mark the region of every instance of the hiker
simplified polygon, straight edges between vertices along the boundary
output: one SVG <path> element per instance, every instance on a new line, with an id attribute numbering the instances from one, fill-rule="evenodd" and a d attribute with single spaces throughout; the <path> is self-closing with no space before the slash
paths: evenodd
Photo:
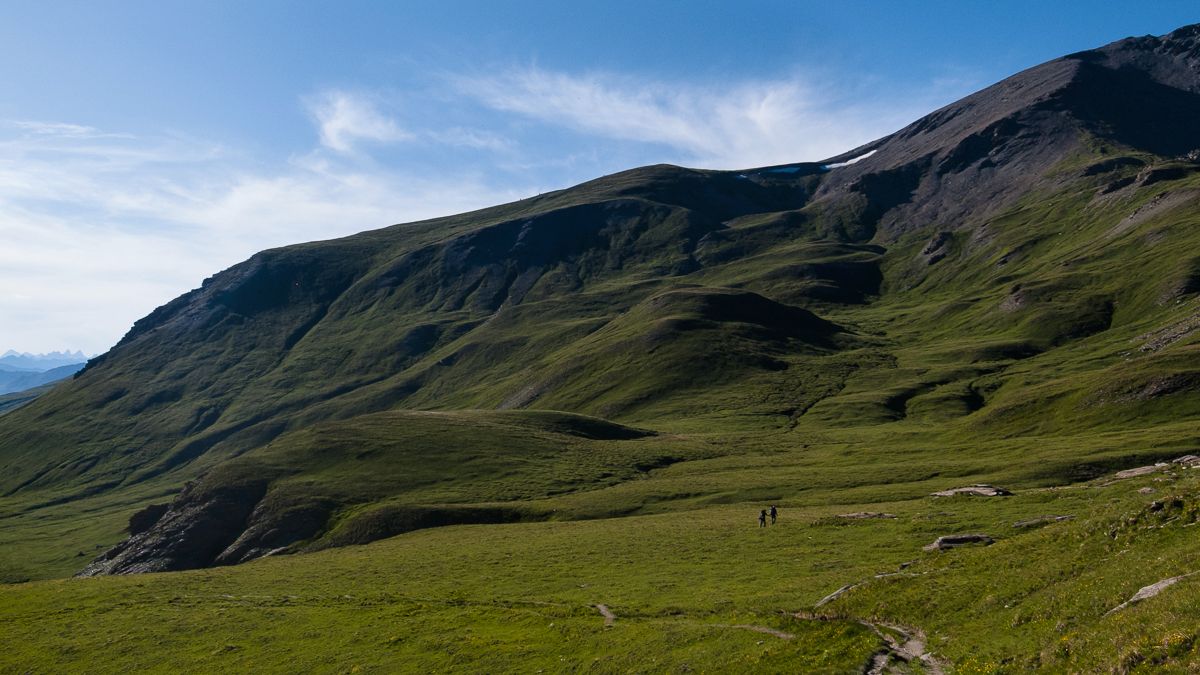
<path id="1" fill-rule="evenodd" d="M 759 520 L 760 527 L 766 527 L 767 512 L 766 508 L 760 511 Z"/>
<path id="2" fill-rule="evenodd" d="M 773 526 L 776 522 L 778 513 L 777 509 L 775 505 L 771 505 L 769 514 L 770 516 L 770 521 Z"/>

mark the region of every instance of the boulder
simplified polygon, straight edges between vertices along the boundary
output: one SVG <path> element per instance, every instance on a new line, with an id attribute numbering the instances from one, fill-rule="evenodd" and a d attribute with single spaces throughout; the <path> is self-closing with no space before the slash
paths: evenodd
<path id="1" fill-rule="evenodd" d="M 994 486 L 983 484 L 974 484 L 969 486 L 935 492 L 930 496 L 939 497 L 950 497 L 960 495 L 982 496 L 986 497 L 1011 496 L 1013 493 L 1005 489 Z"/>
<path id="2" fill-rule="evenodd" d="M 818 608 L 840 597 L 854 588 L 858 586 L 858 584 L 847 584 L 837 589 L 817 602 L 814 606 L 814 608 Z"/>
<path id="3" fill-rule="evenodd" d="M 1137 477 L 1150 474 L 1161 470 L 1168 466 L 1166 463 L 1155 463 L 1157 464 L 1133 468 L 1120 471 L 1114 474 L 1114 478 L 1119 480 Z"/>
<path id="4" fill-rule="evenodd" d="M 978 544 L 987 546 L 994 543 L 994 539 L 988 535 L 982 534 L 959 534 L 957 535 L 948 535 L 939 537 L 933 542 L 923 547 L 923 550 L 928 551 L 946 550 L 962 546 Z"/>
<path id="5" fill-rule="evenodd" d="M 1106 615 L 1112 614 L 1129 606 L 1150 598 L 1155 597 L 1165 589 L 1183 580 L 1196 574 L 1195 572 L 1165 579 L 1150 585 L 1143 587 L 1128 600 L 1110 610 Z"/>
<path id="6" fill-rule="evenodd" d="M 893 519 L 897 517 L 896 515 L 888 513 L 878 512 L 853 512 L 849 513 L 839 514 L 835 517 L 849 519 Z"/>

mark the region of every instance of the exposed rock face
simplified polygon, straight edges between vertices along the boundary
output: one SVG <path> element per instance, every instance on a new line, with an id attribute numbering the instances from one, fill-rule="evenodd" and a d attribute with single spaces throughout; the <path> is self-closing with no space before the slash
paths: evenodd
<path id="1" fill-rule="evenodd" d="M 851 513 L 839 514 L 837 518 L 854 519 L 895 519 L 897 515 L 881 512 L 853 512 Z"/>
<path id="2" fill-rule="evenodd" d="M 300 501 L 271 491 L 267 479 L 223 482 L 201 480 L 187 487 L 170 505 L 151 505 L 131 517 L 130 537 L 97 558 L 76 576 L 116 575 L 181 570 L 236 564 L 298 548 L 324 532 L 338 504 L 326 497 L 312 494 Z M 463 524 L 502 523 L 544 519 L 546 514 L 505 506 L 451 505 L 400 505 L 365 510 L 347 518 L 321 547 L 363 544 L 419 529 Z"/>
<path id="3" fill-rule="evenodd" d="M 930 496 L 939 497 L 951 497 L 959 495 L 981 496 L 986 497 L 1011 496 L 1013 493 L 1005 489 L 985 484 L 976 484 L 968 486 L 935 492 Z"/>
<path id="4" fill-rule="evenodd" d="M 1187 337 L 1200 328 L 1200 316 L 1193 316 L 1181 322 L 1138 336 L 1135 340 L 1143 343 L 1139 347 L 1139 351 L 1153 353 L 1161 350 Z"/>
<path id="5" fill-rule="evenodd" d="M 940 231 L 934 235 L 922 250 L 920 255 L 926 264 L 931 265 L 943 259 L 947 254 L 947 248 L 953 239 L 953 235 L 949 232 L 945 231 Z"/>
<path id="6" fill-rule="evenodd" d="M 129 520 L 128 531 L 131 535 L 135 535 L 143 533 L 153 527 L 169 509 L 170 504 L 152 504 L 135 513 Z"/>
<path id="7" fill-rule="evenodd" d="M 149 528 L 133 534 L 125 541 L 103 554 L 80 572 L 77 576 L 87 576 L 180 570 L 210 566 L 245 528 L 247 520 L 266 490 L 267 482 L 251 482 L 204 492 L 195 484 L 189 485 Z M 141 526 L 148 520 L 143 511 L 133 518 Z"/>
<path id="8" fill-rule="evenodd" d="M 1132 478 L 1146 475 L 1160 471 L 1169 466 L 1165 463 L 1158 463 L 1156 464 L 1128 469 L 1116 472 L 1113 477 L 1118 480 Z"/>
<path id="9" fill-rule="evenodd" d="M 994 539 L 988 535 L 982 534 L 960 534 L 958 535 L 948 535 L 939 537 L 933 542 L 923 547 L 923 550 L 928 551 L 946 550 L 962 546 L 978 544 L 987 546 L 994 543 Z"/>
<path id="10" fill-rule="evenodd" d="M 311 538 L 324 529 L 334 506 L 319 497 L 299 504 L 280 503 L 268 493 L 268 482 L 264 479 L 225 484 L 200 482 L 191 484 L 169 505 L 152 505 L 131 517 L 129 538 L 99 557 L 77 575 L 88 576 L 182 570 L 240 563 L 282 551 L 292 545 Z"/>
<path id="11" fill-rule="evenodd" d="M 1165 589 L 1195 574 L 1195 572 L 1165 579 L 1150 585 L 1143 587 L 1128 600 L 1110 610 L 1107 614 L 1111 614 L 1124 609 L 1129 606 L 1150 598 L 1154 597 L 1160 593 Z"/>
<path id="12" fill-rule="evenodd" d="M 259 503 L 249 518 L 245 530 L 214 559 L 212 565 L 222 565 L 237 564 L 283 551 L 293 544 L 308 539 L 323 529 L 333 507 L 321 499 L 286 509 L 271 504 L 269 495 Z"/>
<path id="13" fill-rule="evenodd" d="M 818 601 L 814 606 L 814 608 L 818 608 L 835 600 L 859 585 L 857 584 L 849 584 L 841 587 Z"/>

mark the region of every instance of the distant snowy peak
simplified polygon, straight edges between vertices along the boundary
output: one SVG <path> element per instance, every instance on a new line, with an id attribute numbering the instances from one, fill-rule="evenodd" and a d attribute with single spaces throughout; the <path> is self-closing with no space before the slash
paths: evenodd
<path id="1" fill-rule="evenodd" d="M 0 356 L 0 369 L 39 372 L 43 372 L 64 366 L 85 363 L 89 358 L 81 351 L 68 352 L 57 351 L 41 354 L 36 354 L 25 352 L 19 352 L 10 349 Z"/>
<path id="2" fill-rule="evenodd" d="M 54 351 L 42 354 L 37 354 L 26 352 L 20 352 L 10 349 L 0 356 L 0 358 L 14 357 L 19 357 L 35 359 L 77 358 L 87 358 L 85 354 L 80 350 L 74 352 L 64 351 Z"/>

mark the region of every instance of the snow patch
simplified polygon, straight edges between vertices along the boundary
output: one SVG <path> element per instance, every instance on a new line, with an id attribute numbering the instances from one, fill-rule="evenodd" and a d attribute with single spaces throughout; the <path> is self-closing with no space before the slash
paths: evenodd
<path id="1" fill-rule="evenodd" d="M 823 169 L 828 170 L 844 167 L 858 162 L 874 154 L 878 150 L 872 150 L 842 162 L 824 165 L 822 167 Z"/>

